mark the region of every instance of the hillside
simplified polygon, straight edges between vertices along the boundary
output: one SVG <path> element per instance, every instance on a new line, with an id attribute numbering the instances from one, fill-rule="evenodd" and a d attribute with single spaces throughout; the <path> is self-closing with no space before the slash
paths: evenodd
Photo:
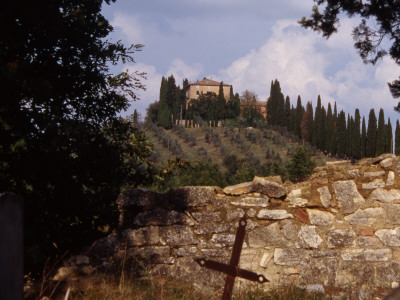
<path id="1" fill-rule="evenodd" d="M 199 160 L 206 161 L 218 164 L 224 171 L 223 160 L 226 155 L 236 155 L 238 159 L 245 159 L 249 161 L 253 164 L 262 164 L 269 161 L 276 160 L 283 162 L 290 159 L 290 154 L 294 151 L 301 141 L 293 135 L 282 129 L 273 129 L 262 126 L 258 128 L 249 127 L 245 128 L 222 127 L 214 128 L 191 128 L 175 127 L 170 131 L 154 125 L 143 127 L 144 132 L 154 148 L 153 161 L 160 165 L 165 165 L 168 160 L 173 160 L 179 157 L 184 160 L 195 161 Z M 309 147 L 317 164 L 322 166 L 326 161 L 333 160 L 315 149 Z"/>

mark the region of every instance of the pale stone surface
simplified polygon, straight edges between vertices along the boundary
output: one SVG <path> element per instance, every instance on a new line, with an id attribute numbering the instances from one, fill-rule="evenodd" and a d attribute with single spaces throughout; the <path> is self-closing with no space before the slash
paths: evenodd
<path id="1" fill-rule="evenodd" d="M 369 178 L 373 177 L 377 177 L 384 176 L 385 175 L 385 171 L 373 171 L 371 172 L 364 172 L 364 177 Z"/>
<path id="2" fill-rule="evenodd" d="M 393 185 L 394 183 L 395 175 L 393 171 L 389 171 L 388 176 L 386 181 L 386 185 L 389 186 Z"/>
<path id="3" fill-rule="evenodd" d="M 290 198 L 292 199 L 288 199 L 289 203 L 289 207 L 295 207 L 293 208 L 299 207 L 303 207 L 307 206 L 308 202 L 308 200 L 303 198 Z"/>
<path id="4" fill-rule="evenodd" d="M 286 196 L 287 192 L 286 188 L 275 182 L 269 181 L 265 178 L 259 177 L 256 176 L 253 180 L 252 185 L 253 190 L 273 198 L 282 198 Z"/>
<path id="5" fill-rule="evenodd" d="M 172 226 L 160 227 L 160 237 L 169 245 L 173 247 L 180 246 L 195 244 L 198 244 L 199 241 L 194 237 L 193 233 L 188 227 L 179 225 L 174 225 Z"/>
<path id="6" fill-rule="evenodd" d="M 197 248 L 195 247 L 184 247 L 176 249 L 175 248 L 174 253 L 179 257 L 184 257 L 190 255 L 196 254 L 197 252 Z"/>
<path id="7" fill-rule="evenodd" d="M 172 189 L 168 192 L 166 194 L 170 199 L 181 205 L 185 207 L 201 207 L 205 206 L 210 203 L 212 203 L 215 197 L 215 188 L 208 186 L 191 186 L 187 187 L 181 187 L 174 189 Z M 161 201 L 164 201 L 164 197 L 161 197 Z"/>
<path id="8" fill-rule="evenodd" d="M 380 163 L 380 166 L 383 168 L 387 168 L 391 166 L 392 166 L 393 162 L 393 158 L 385 158 L 387 159 L 383 159 Z"/>
<path id="9" fill-rule="evenodd" d="M 244 216 L 245 214 L 245 213 L 242 208 L 238 208 L 233 210 L 228 210 L 227 213 L 226 217 L 228 221 L 233 221 L 238 220 Z"/>
<path id="10" fill-rule="evenodd" d="M 256 229 L 248 233 L 248 239 L 250 247 L 259 248 L 264 247 L 268 245 L 272 245 L 282 247 L 290 246 L 291 244 L 284 236 L 284 231 L 280 229 L 280 225 L 276 222 L 267 226 L 263 226 Z"/>
<path id="11" fill-rule="evenodd" d="M 231 201 L 231 204 L 238 206 L 245 207 L 267 207 L 269 203 L 269 198 L 265 197 L 253 197 L 247 196 L 249 197 L 245 197 Z"/>
<path id="12" fill-rule="evenodd" d="M 269 261 L 273 258 L 273 254 L 275 254 L 271 251 L 265 251 L 262 255 L 261 259 L 259 263 L 260 266 L 264 268 L 267 268 L 267 265 Z"/>
<path id="13" fill-rule="evenodd" d="M 319 188 L 316 190 L 318 191 L 320 195 L 320 199 L 323 206 L 326 208 L 330 207 L 330 204 L 332 197 L 328 187 L 326 186 Z"/>
<path id="14" fill-rule="evenodd" d="M 159 231 L 159 227 L 153 226 L 151 226 L 147 228 L 141 228 L 136 230 L 130 229 L 126 229 L 122 234 L 124 240 L 125 238 L 128 244 L 128 245 L 135 246 L 141 246 L 147 244 L 157 244 L 160 240 Z"/>
<path id="15" fill-rule="evenodd" d="M 305 286 L 305 290 L 310 293 L 326 294 L 324 288 L 322 284 L 310 284 Z"/>
<path id="16" fill-rule="evenodd" d="M 220 216 L 219 212 L 211 212 L 205 211 L 207 212 L 193 212 L 192 215 L 197 222 L 201 224 L 212 222 L 219 222 L 222 220 Z"/>
<path id="17" fill-rule="evenodd" d="M 289 266 L 294 266 L 306 263 L 310 260 L 308 252 L 304 250 L 299 249 L 281 248 L 275 248 L 274 253 L 274 263 L 278 265 Z"/>
<path id="18" fill-rule="evenodd" d="M 354 240 L 356 236 L 355 232 L 351 229 L 335 229 L 328 232 L 327 242 L 328 248 L 341 248 L 350 247 L 354 245 Z"/>
<path id="19" fill-rule="evenodd" d="M 291 218 L 293 218 L 293 215 L 289 213 L 285 210 L 273 210 L 261 209 L 257 215 L 258 220 L 259 219 L 272 220 L 281 220 Z"/>
<path id="20" fill-rule="evenodd" d="M 382 247 L 382 244 L 376 236 L 359 236 L 357 242 L 359 247 L 364 248 L 378 248 Z"/>
<path id="21" fill-rule="evenodd" d="M 391 224 L 400 225 L 400 204 L 386 204 L 385 207 L 386 217 L 388 218 L 388 222 Z"/>
<path id="22" fill-rule="evenodd" d="M 214 234 L 211 239 L 211 241 L 214 245 L 216 247 L 220 248 L 228 246 L 232 246 L 234 242 L 235 238 L 235 234 Z"/>
<path id="23" fill-rule="evenodd" d="M 291 199 L 292 198 L 300 198 L 302 195 L 302 190 L 300 189 L 294 189 L 289 192 L 291 193 L 289 193 L 287 198 Z"/>
<path id="24" fill-rule="evenodd" d="M 345 221 L 349 222 L 351 224 L 362 224 L 360 225 L 374 224 L 375 222 L 383 217 L 384 210 L 380 207 L 375 207 L 377 208 L 366 208 L 365 210 L 361 209 L 359 209 L 354 213 L 344 217 Z"/>
<path id="25" fill-rule="evenodd" d="M 347 249 L 342 252 L 341 256 L 344 261 L 369 261 L 380 262 L 387 261 L 392 258 L 392 250 L 390 249 Z"/>
<path id="26" fill-rule="evenodd" d="M 243 183 L 232 186 L 228 186 L 223 189 L 223 192 L 228 195 L 240 195 L 252 192 L 253 191 L 252 186 L 252 182 L 245 182 L 247 183 Z"/>
<path id="27" fill-rule="evenodd" d="M 353 170 L 349 170 L 348 169 L 347 174 L 353 177 L 360 177 L 361 175 L 361 173 L 359 169 L 351 169 Z"/>
<path id="28" fill-rule="evenodd" d="M 332 224 L 335 216 L 328 212 L 324 212 L 319 210 L 313 209 L 308 209 L 306 210 L 309 216 L 310 222 L 313 225 L 324 226 L 328 226 Z"/>
<path id="29" fill-rule="evenodd" d="M 373 189 L 385 187 L 385 181 L 384 183 L 383 179 L 377 179 L 373 181 L 368 183 L 362 184 L 362 188 L 365 189 Z"/>
<path id="30" fill-rule="evenodd" d="M 384 245 L 389 246 L 393 246 L 397 247 L 400 246 L 400 227 L 397 227 L 393 229 L 381 229 L 376 231 L 375 234 L 380 240 Z"/>
<path id="31" fill-rule="evenodd" d="M 400 190 L 394 189 L 388 190 L 381 188 L 374 190 L 370 195 L 370 196 L 372 200 L 377 200 L 383 202 L 389 202 L 396 201 L 400 200 Z"/>
<path id="32" fill-rule="evenodd" d="M 229 229 L 234 226 L 232 224 L 231 226 L 228 224 L 220 222 L 218 223 L 213 222 L 209 222 L 207 223 L 203 223 L 198 226 L 194 226 L 193 231 L 197 234 L 201 234 L 220 233 L 224 232 L 229 231 Z"/>
<path id="33" fill-rule="evenodd" d="M 251 218 L 255 217 L 257 213 L 257 210 L 253 208 L 251 208 L 247 210 L 247 216 Z"/>
<path id="34" fill-rule="evenodd" d="M 361 194 L 359 193 L 356 184 L 352 179 L 347 181 L 338 181 L 332 184 L 335 194 L 337 202 L 338 200 L 340 211 L 341 213 L 346 214 L 354 212 L 359 206 L 365 203 L 365 201 Z"/>
<path id="35" fill-rule="evenodd" d="M 299 231 L 298 235 L 301 243 L 303 247 L 308 248 L 318 248 L 322 242 L 323 241 L 321 237 L 317 234 L 315 226 L 303 225 L 302 225 L 300 230 Z"/>
<path id="36" fill-rule="evenodd" d="M 289 220 L 284 220 L 285 223 L 282 224 L 281 229 L 283 234 L 286 239 L 290 240 L 296 237 L 298 232 L 296 224 L 293 221 Z"/>

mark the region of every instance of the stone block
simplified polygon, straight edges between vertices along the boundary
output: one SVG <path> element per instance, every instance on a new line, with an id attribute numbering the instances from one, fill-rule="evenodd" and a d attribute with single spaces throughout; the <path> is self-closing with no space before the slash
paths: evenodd
<path id="1" fill-rule="evenodd" d="M 374 229 L 371 227 L 360 227 L 357 231 L 357 235 L 368 236 L 373 236 L 374 234 Z"/>
<path id="2" fill-rule="evenodd" d="M 245 182 L 247 183 L 243 183 L 231 186 L 228 186 L 223 189 L 223 192 L 228 195 L 240 195 L 250 193 L 253 191 L 253 183 L 251 182 Z"/>
<path id="3" fill-rule="evenodd" d="M 222 222 L 217 223 L 211 222 L 207 222 L 209 223 L 204 223 L 198 226 L 194 226 L 193 228 L 193 232 L 200 235 L 205 234 L 207 234 L 220 233 L 229 231 L 233 228 L 233 224 L 222 223 Z"/>
<path id="4" fill-rule="evenodd" d="M 219 248 L 231 246 L 234 244 L 235 236 L 235 234 L 228 234 L 222 233 L 220 234 L 213 234 L 211 241 L 214 245 L 215 247 Z"/>
<path id="5" fill-rule="evenodd" d="M 285 198 L 287 194 L 287 192 L 286 188 L 275 182 L 267 180 L 266 178 L 258 177 L 257 176 L 253 179 L 252 186 L 253 190 L 255 191 L 273 198 Z"/>
<path id="6" fill-rule="evenodd" d="M 364 172 L 364 177 L 368 178 L 379 177 L 380 177 L 385 175 L 385 171 L 373 171 L 369 172 Z"/>
<path id="7" fill-rule="evenodd" d="M 382 248 L 383 245 L 382 244 L 379 239 L 375 236 L 359 236 L 357 240 L 357 243 L 359 247 L 364 248 Z"/>
<path id="8" fill-rule="evenodd" d="M 328 187 L 326 186 L 319 188 L 316 190 L 318 191 L 320 195 L 320 199 L 323 206 L 323 207 L 328 208 L 330 207 L 330 204 L 332 197 Z"/>
<path id="9" fill-rule="evenodd" d="M 149 226 L 151 227 L 147 227 L 134 230 L 132 229 L 127 229 L 122 232 L 122 238 L 126 241 L 129 246 L 135 246 L 152 245 L 156 244 L 160 242 L 159 227 L 153 226 Z"/>
<path id="10" fill-rule="evenodd" d="M 380 163 L 380 166 L 383 168 L 387 168 L 393 165 L 393 158 L 385 158 L 387 159 L 383 159 Z"/>
<path id="11" fill-rule="evenodd" d="M 160 237 L 165 243 L 171 247 L 176 247 L 188 245 L 194 245 L 199 243 L 199 242 L 194 236 L 192 231 L 188 227 L 179 225 L 174 225 L 172 226 L 160 227 Z"/>
<path id="12" fill-rule="evenodd" d="M 352 179 L 347 181 L 338 181 L 332 184 L 334 191 L 339 207 L 339 212 L 343 214 L 348 214 L 353 212 L 359 207 L 365 203 L 365 201 L 361 194 L 359 193 L 356 184 Z"/>
<path id="13" fill-rule="evenodd" d="M 287 200 L 289 203 L 289 207 L 295 208 L 300 207 L 306 207 L 308 204 L 309 203 L 307 199 L 301 198 L 292 198 Z"/>
<path id="14" fill-rule="evenodd" d="M 353 177 L 360 177 L 361 175 L 361 173 L 359 169 L 351 169 L 353 170 L 349 170 L 348 169 L 347 174 Z"/>
<path id="15" fill-rule="evenodd" d="M 301 222 L 305 224 L 309 224 L 310 222 L 308 214 L 303 210 L 304 209 L 299 208 L 297 210 L 296 208 L 295 214 L 296 218 Z"/>
<path id="16" fill-rule="evenodd" d="M 387 202 L 398 201 L 400 200 L 400 190 L 394 189 L 388 190 L 381 188 L 379 188 L 375 190 L 370 194 L 370 198 L 373 200 L 389 203 Z"/>
<path id="17" fill-rule="evenodd" d="M 190 247 L 183 247 L 175 249 L 174 250 L 175 255 L 178 257 L 185 257 L 191 255 L 193 255 L 197 253 L 197 248 L 192 246 Z"/>
<path id="18" fill-rule="evenodd" d="M 306 210 L 310 220 L 310 222 L 312 225 L 323 226 L 331 226 L 335 218 L 331 213 L 318 210 L 314 209 L 308 209 Z"/>
<path id="19" fill-rule="evenodd" d="M 140 207 L 144 209 L 149 210 L 159 206 L 161 204 L 161 195 L 163 194 L 154 191 L 143 189 L 129 189 L 131 190 L 126 190 L 119 195 L 116 202 L 120 209 L 132 206 Z"/>
<path id="20" fill-rule="evenodd" d="M 307 251 L 301 249 L 279 248 L 275 248 L 274 253 L 274 262 L 276 265 L 289 266 L 294 266 L 301 265 L 309 263 L 310 259 L 309 254 Z"/>
<path id="21" fill-rule="evenodd" d="M 368 183 L 362 184 L 362 188 L 365 189 L 375 189 L 385 187 L 385 181 L 384 183 L 383 179 L 377 179 L 373 181 Z"/>
<path id="22" fill-rule="evenodd" d="M 259 263 L 259 266 L 264 267 L 262 268 L 267 268 L 267 266 L 269 262 L 273 257 L 274 253 L 273 251 L 264 251 L 262 255 L 261 259 Z"/>
<path id="23" fill-rule="evenodd" d="M 161 226 L 177 224 L 183 224 L 185 219 L 187 218 L 185 214 L 177 211 L 172 210 L 168 211 L 164 209 L 160 208 L 152 211 L 148 211 L 142 212 L 137 214 L 134 220 L 134 224 L 140 226 L 145 226 L 156 225 Z"/>
<path id="24" fill-rule="evenodd" d="M 387 246 L 398 247 L 400 246 L 400 227 L 397 227 L 393 229 L 381 229 L 376 231 L 375 234 L 380 240 L 383 244 Z"/>
<path id="25" fill-rule="evenodd" d="M 375 207 L 377 208 L 373 208 L 359 209 L 354 213 L 344 217 L 345 221 L 350 222 L 348 223 L 353 224 L 368 225 L 373 224 L 377 221 L 382 219 L 384 215 L 384 209 L 380 207 Z"/>
<path id="26" fill-rule="evenodd" d="M 342 252 L 341 256 L 344 261 L 360 261 L 381 262 L 385 262 L 391 259 L 392 257 L 392 250 L 390 249 L 347 249 Z"/>
<path id="27" fill-rule="evenodd" d="M 181 187 L 173 189 L 166 193 L 165 195 L 170 201 L 172 203 L 184 209 L 191 207 L 201 207 L 213 202 L 215 198 L 216 194 L 215 187 L 205 186 L 190 186 L 188 187 Z"/>
<path id="28" fill-rule="evenodd" d="M 306 225 L 302 225 L 298 233 L 300 244 L 303 248 L 314 248 L 314 249 L 318 248 L 323 241 L 321 237 L 317 234 L 315 226 Z"/>
<path id="29" fill-rule="evenodd" d="M 390 186 L 394 184 L 395 175 L 393 171 L 389 171 L 388 176 L 386 182 L 386 186 Z"/>
<path id="30" fill-rule="evenodd" d="M 350 247 L 354 245 L 354 242 L 356 235 L 352 229 L 335 229 L 329 231 L 327 237 L 327 242 L 328 248 L 332 249 L 333 248 L 341 248 Z"/>
<path id="31" fill-rule="evenodd" d="M 385 208 L 385 210 L 387 221 L 389 224 L 400 225 L 400 204 L 386 204 L 384 210 Z"/>
<path id="32" fill-rule="evenodd" d="M 293 215 L 289 213 L 285 210 L 271 210 L 263 209 L 258 212 L 257 217 L 258 219 L 267 220 L 281 220 L 291 218 L 293 218 Z"/>
<path id="33" fill-rule="evenodd" d="M 220 216 L 219 212 L 213 212 L 205 211 L 203 212 L 195 212 L 191 213 L 191 214 L 196 221 L 201 224 L 203 224 L 213 222 L 219 222 L 222 220 Z"/>
<path id="34" fill-rule="evenodd" d="M 232 199 L 231 204 L 234 205 L 244 207 L 268 207 L 269 203 L 269 198 L 267 197 L 255 197 L 248 196 L 233 200 Z"/>
<path id="35" fill-rule="evenodd" d="M 281 230 L 283 234 L 283 235 L 286 239 L 291 240 L 296 237 L 298 233 L 297 226 L 293 221 L 289 220 L 284 220 L 281 226 Z"/>
<path id="36" fill-rule="evenodd" d="M 266 246 L 271 245 L 279 247 L 286 247 L 292 245 L 292 243 L 285 239 L 284 234 L 280 227 L 278 223 L 272 223 L 271 225 L 260 227 L 248 233 L 249 247 L 254 248 L 261 248 Z"/>
<path id="37" fill-rule="evenodd" d="M 243 217 L 245 214 L 245 213 L 242 208 L 238 208 L 233 210 L 228 210 L 226 216 L 226 217 L 229 222 L 236 221 Z"/>

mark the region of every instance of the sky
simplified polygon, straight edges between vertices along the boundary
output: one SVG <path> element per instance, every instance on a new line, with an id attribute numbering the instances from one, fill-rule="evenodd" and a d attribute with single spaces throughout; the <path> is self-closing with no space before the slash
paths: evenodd
<path id="1" fill-rule="evenodd" d="M 258 95 L 260 101 L 265 101 L 269 97 L 271 81 L 278 79 L 283 94 L 290 97 L 291 104 L 296 105 L 298 95 L 301 96 L 303 107 L 310 100 L 315 108 L 319 94 L 325 108 L 336 101 L 338 109 L 354 116 L 354 112 L 357 107 L 368 122 L 369 109 L 374 108 L 377 118 L 380 108 L 384 109 L 386 121 L 389 116 L 393 127 L 400 115 L 392 110 L 398 101 L 391 96 L 387 83 L 400 77 L 400 68 L 388 56 L 374 65 L 365 65 L 353 47 L 352 28 L 358 24 L 358 18 L 349 19 L 345 16 L 341 19 L 338 33 L 327 39 L 312 31 L 301 27 L 297 22 L 304 16 L 309 17 L 314 3 L 310 0 L 155 0 L 119 0 L 111 5 L 104 4 L 103 13 L 115 29 L 109 37 L 114 41 L 121 40 L 125 45 L 134 44 L 144 44 L 142 51 L 134 54 L 135 64 L 120 66 L 115 71 L 137 71 L 147 73 L 147 79 L 143 81 L 147 91 L 137 91 L 140 101 L 135 101 L 124 115 L 133 113 L 136 108 L 143 120 L 148 105 L 158 100 L 161 78 L 172 74 L 180 86 L 185 77 L 191 82 L 207 78 L 233 85 L 234 93 L 241 93 L 247 89 Z"/>

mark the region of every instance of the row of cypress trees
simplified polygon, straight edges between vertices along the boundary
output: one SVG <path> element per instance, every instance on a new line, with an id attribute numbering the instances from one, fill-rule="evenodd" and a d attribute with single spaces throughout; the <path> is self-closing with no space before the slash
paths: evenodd
<path id="1" fill-rule="evenodd" d="M 286 99 L 281 91 L 279 80 L 274 80 L 271 84 L 270 96 L 267 102 L 267 120 L 270 125 L 275 126 L 282 126 L 303 140 L 303 142 L 307 142 L 324 152 L 340 157 L 350 157 L 355 159 L 359 159 L 365 157 L 373 157 L 385 153 L 393 153 L 393 138 L 391 121 L 385 122 L 384 111 L 380 108 L 378 121 L 374 109 L 370 110 L 367 128 L 366 125 L 365 116 L 361 118 L 359 109 L 355 109 L 354 117 L 347 113 L 347 122 L 345 113 L 342 109 L 338 114 L 336 101 L 333 108 L 329 102 L 327 109 L 322 105 L 320 96 L 318 96 L 317 105 L 314 111 L 311 102 L 307 102 L 305 109 L 301 102 L 301 97 L 298 95 L 296 107 L 290 104 L 290 99 L 287 95 Z M 396 155 L 400 154 L 400 127 L 399 122 L 397 119 L 395 134 L 395 151 Z"/>

